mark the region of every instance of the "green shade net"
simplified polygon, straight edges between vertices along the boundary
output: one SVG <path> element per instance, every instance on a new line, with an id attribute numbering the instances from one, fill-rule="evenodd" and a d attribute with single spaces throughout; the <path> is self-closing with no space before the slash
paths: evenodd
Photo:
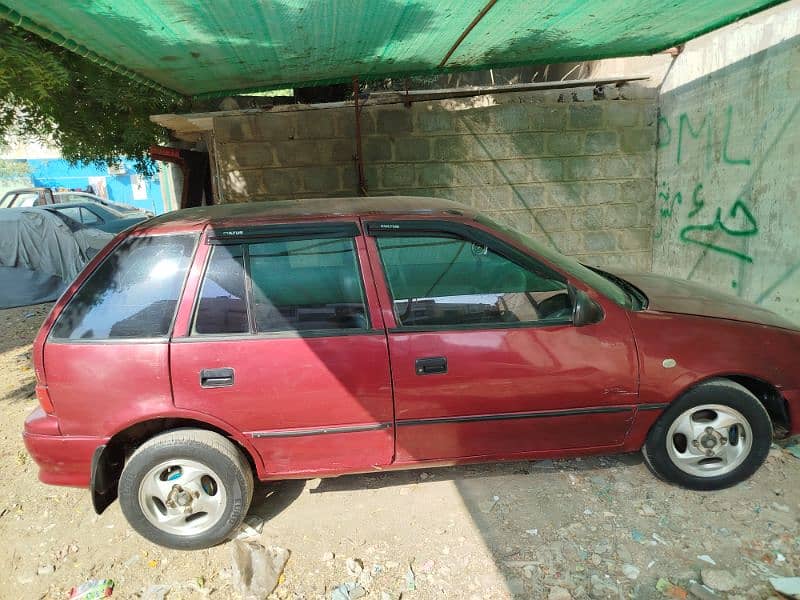
<path id="1" fill-rule="evenodd" d="M 57 0 L 2 0 L 0 15 L 50 40 L 147 83 L 192 96 L 216 95 L 350 80 L 354 76 L 369 79 L 458 70 L 595 59 L 655 53 L 779 2 L 768 0 L 497 0 L 442 65 L 450 50 L 487 5 L 487 0 Z"/>

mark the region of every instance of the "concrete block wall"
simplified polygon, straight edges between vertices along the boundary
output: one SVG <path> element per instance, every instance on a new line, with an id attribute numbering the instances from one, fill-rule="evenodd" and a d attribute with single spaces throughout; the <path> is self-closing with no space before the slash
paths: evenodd
<path id="1" fill-rule="evenodd" d="M 800 171 L 797 167 L 800 133 L 800 1 L 794 0 L 692 41 L 674 63 L 661 87 L 657 165 L 656 212 L 654 226 L 654 271 L 702 283 L 762 305 L 800 323 L 800 211 Z"/>
<path id="2" fill-rule="evenodd" d="M 363 154 L 369 195 L 415 195 L 447 198 L 480 209 L 499 222 L 509 224 L 585 262 L 602 266 L 649 270 L 652 256 L 651 239 L 655 195 L 654 182 L 656 122 L 657 115 L 655 93 L 647 88 L 630 86 L 519 93 L 414 103 L 409 109 L 401 105 L 366 105 L 362 113 Z M 214 119 L 213 141 L 223 202 L 357 195 L 353 107 L 218 117 Z"/>

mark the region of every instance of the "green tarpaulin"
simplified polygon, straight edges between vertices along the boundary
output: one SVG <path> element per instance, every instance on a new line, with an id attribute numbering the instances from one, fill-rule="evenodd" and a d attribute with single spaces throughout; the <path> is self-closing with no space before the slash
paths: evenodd
<path id="1" fill-rule="evenodd" d="M 314 83 L 345 81 L 356 75 L 364 79 L 444 71 L 585 60 L 646 54 L 660 51 L 779 2 L 775 0 L 219 0 L 217 0 L 0 0 L 0 16 L 93 59 L 140 79 L 186 95 L 216 95 L 280 87 L 298 87 Z"/>

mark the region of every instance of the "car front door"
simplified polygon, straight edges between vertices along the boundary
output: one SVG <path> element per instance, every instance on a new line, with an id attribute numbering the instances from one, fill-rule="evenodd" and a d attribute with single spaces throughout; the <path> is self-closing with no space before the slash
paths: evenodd
<path id="1" fill-rule="evenodd" d="M 189 316 L 179 314 L 171 347 L 171 365 L 175 403 L 179 407 L 215 417 L 249 436 L 262 458 L 266 471 L 273 476 L 368 469 L 392 462 L 394 445 L 393 410 L 386 337 L 368 269 L 363 239 L 355 222 L 326 222 L 208 231 L 200 248 L 186 292 L 194 306 Z"/>
<path id="2" fill-rule="evenodd" d="M 367 222 L 367 243 L 387 326 L 395 397 L 397 462 L 533 456 L 537 453 L 606 450 L 621 446 L 633 417 L 637 386 L 637 362 L 630 327 L 623 309 L 589 289 L 585 290 L 604 309 L 604 318 L 598 323 L 577 328 L 572 322 L 572 291 L 566 278 L 534 257 L 478 228 L 465 223 L 420 219 Z"/>

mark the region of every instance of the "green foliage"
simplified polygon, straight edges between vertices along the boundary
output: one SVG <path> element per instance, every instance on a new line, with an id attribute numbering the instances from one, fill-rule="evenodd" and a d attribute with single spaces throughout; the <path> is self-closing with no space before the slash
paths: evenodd
<path id="1" fill-rule="evenodd" d="M 0 23 L 0 138 L 10 134 L 25 138 L 54 140 L 66 160 L 109 165 L 118 161 L 121 155 L 135 159 L 138 172 L 151 174 L 154 166 L 146 153 L 150 145 L 166 140 L 166 131 L 149 120 L 151 114 L 186 111 L 188 102 L 166 95 L 95 64 L 71 52 L 12 25 Z"/>

